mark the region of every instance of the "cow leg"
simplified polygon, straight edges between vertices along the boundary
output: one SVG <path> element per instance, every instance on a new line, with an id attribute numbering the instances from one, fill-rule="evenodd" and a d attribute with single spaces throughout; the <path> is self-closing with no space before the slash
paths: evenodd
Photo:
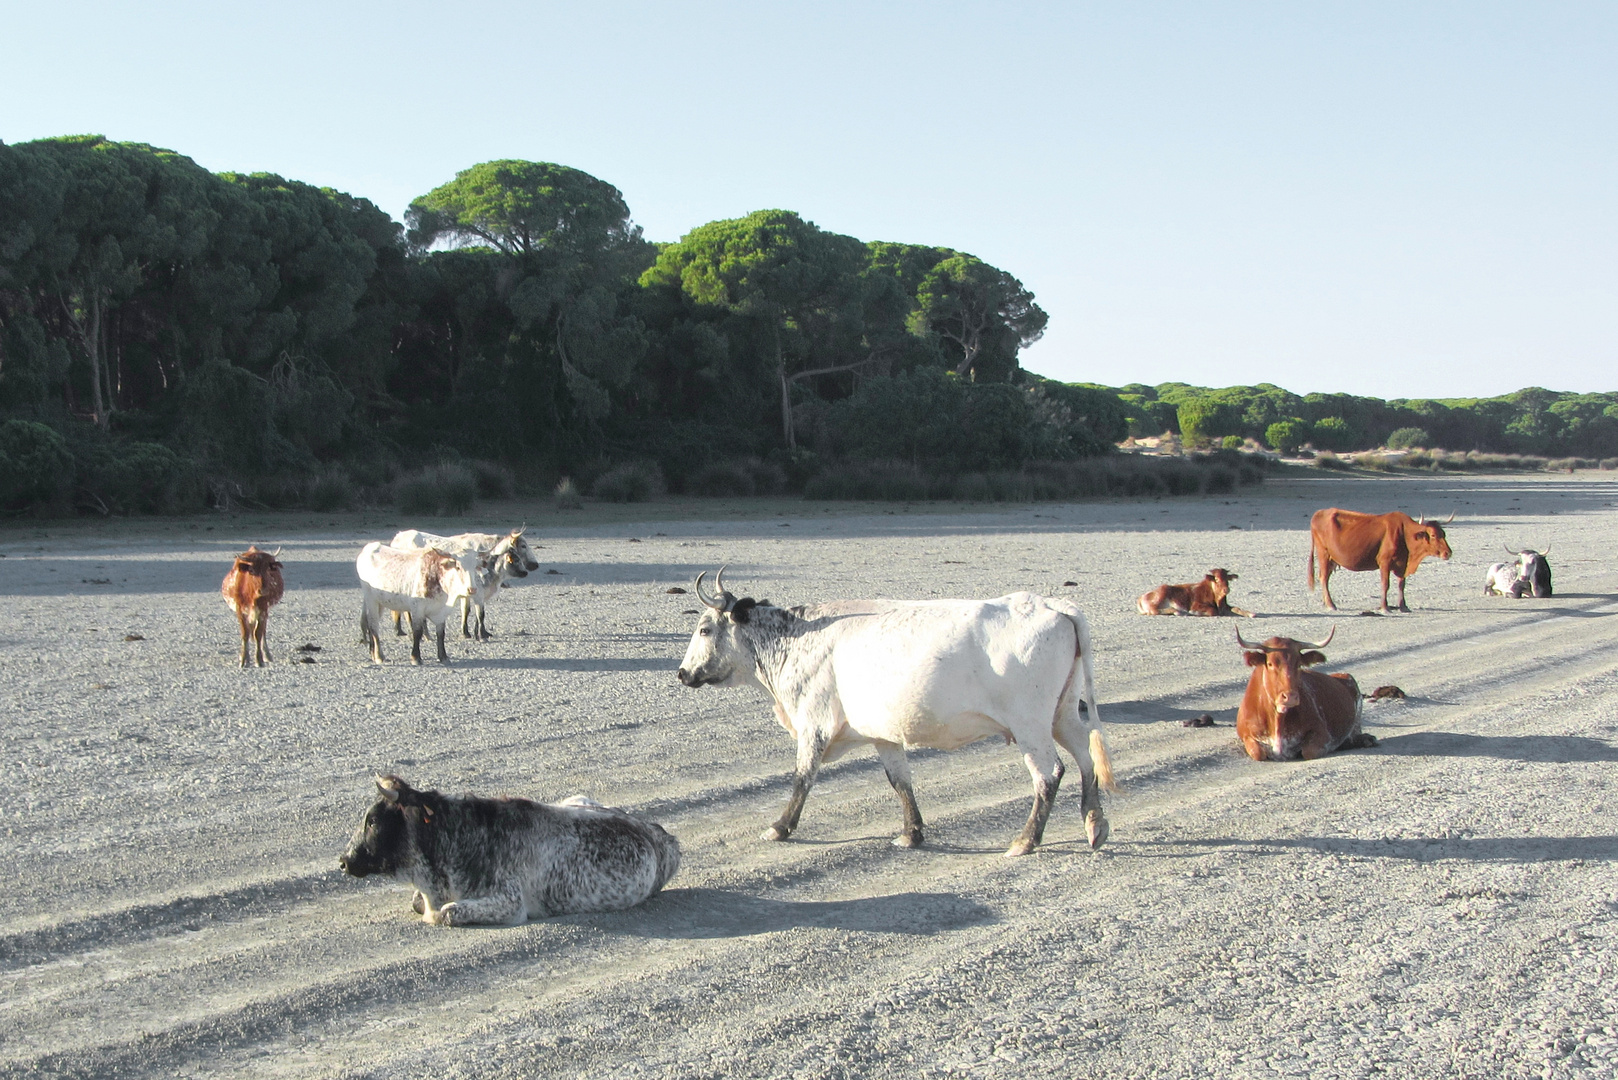
<path id="1" fill-rule="evenodd" d="M 469 627 L 469 618 L 472 606 L 471 601 L 469 597 L 462 597 L 459 602 L 459 606 L 461 610 L 461 625 L 462 633 L 464 638 L 469 638 L 473 636 Z"/>
<path id="2" fill-rule="evenodd" d="M 920 847 L 923 842 L 923 822 L 914 796 L 911 775 L 904 749 L 900 744 L 884 741 L 874 741 L 874 746 L 889 781 L 900 801 L 904 820 L 902 832 L 892 842 L 897 846 L 911 848 Z"/>
<path id="3" fill-rule="evenodd" d="M 1081 807 L 1085 814 L 1087 833 L 1091 849 L 1100 849 L 1110 834 L 1110 828 L 1101 805 L 1100 788 L 1088 743 L 1088 729 L 1077 717 L 1076 710 L 1071 714 L 1065 709 L 1061 709 L 1053 733 L 1057 742 L 1075 761 L 1080 771 L 1082 799 Z"/>
<path id="4" fill-rule="evenodd" d="M 447 617 L 439 622 L 436 644 L 437 646 L 437 658 L 443 664 L 449 664 L 450 660 L 445 649 L 445 633 L 447 622 Z"/>
<path id="5" fill-rule="evenodd" d="M 1398 577 L 1399 597 L 1398 611 L 1408 613 L 1410 610 L 1406 603 L 1405 597 L 1406 577 L 1402 575 Z"/>
<path id="6" fill-rule="evenodd" d="M 479 924 L 486 925 L 511 925 L 524 921 L 526 915 L 519 887 L 514 883 L 506 883 L 492 895 L 474 898 L 463 898 L 445 904 L 434 913 L 432 921 L 440 925 L 450 926 Z"/>
<path id="7" fill-rule="evenodd" d="M 420 645 L 423 634 L 430 624 L 425 618 L 419 624 L 413 616 L 411 622 L 411 636 L 412 646 L 411 653 L 412 663 L 419 666 L 422 662 L 420 651 Z"/>
<path id="8" fill-rule="evenodd" d="M 780 818 L 761 835 L 763 839 L 777 841 L 786 839 L 797 827 L 806 798 L 816 778 L 824 756 L 826 740 L 823 734 L 811 727 L 799 735 L 797 759 L 790 796 Z"/>
<path id="9" fill-rule="evenodd" d="M 486 605 L 480 602 L 477 609 L 477 631 L 479 639 L 485 641 L 489 640 L 492 636 L 486 627 Z"/>
<path id="10" fill-rule="evenodd" d="M 395 629 L 396 636 L 405 636 L 405 632 L 402 625 L 403 612 L 397 610 L 393 612 L 393 622 Z"/>
<path id="11" fill-rule="evenodd" d="M 1320 561 L 1320 579 L 1324 603 L 1327 610 L 1336 610 L 1336 606 L 1329 593 L 1329 581 L 1334 565 L 1329 556 L 1322 554 Z"/>
<path id="12" fill-rule="evenodd" d="M 255 649 L 255 661 L 257 666 L 262 667 L 272 662 L 266 645 L 267 621 L 267 613 L 260 612 L 255 619 L 253 628 Z"/>
<path id="13" fill-rule="evenodd" d="M 1388 605 L 1388 593 L 1390 585 L 1391 566 L 1379 566 L 1379 572 L 1381 587 L 1381 604 L 1379 610 L 1384 614 L 1390 613 L 1390 609 Z"/>
<path id="14" fill-rule="evenodd" d="M 1030 854 L 1041 842 L 1047 820 L 1065 770 L 1053 746 L 1045 748 L 1029 751 L 1023 756 L 1034 783 L 1034 800 L 1028 820 L 1020 834 L 1005 853 L 1008 858 Z"/>
<path id="15" fill-rule="evenodd" d="M 237 614 L 238 618 L 241 640 L 239 655 L 239 663 L 242 668 L 248 667 L 248 650 L 251 633 L 245 612 L 238 610 Z"/>
<path id="16" fill-rule="evenodd" d="M 1241 738 L 1242 745 L 1250 758 L 1256 761 L 1263 761 L 1269 758 L 1269 751 L 1265 744 L 1255 736 L 1246 736 Z"/>

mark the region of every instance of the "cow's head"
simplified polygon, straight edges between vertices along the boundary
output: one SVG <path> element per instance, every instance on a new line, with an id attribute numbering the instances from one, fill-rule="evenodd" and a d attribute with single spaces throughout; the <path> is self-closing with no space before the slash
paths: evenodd
<path id="1" fill-rule="evenodd" d="M 1514 553 L 1518 555 L 1518 575 L 1521 582 L 1525 583 L 1535 597 L 1546 597 L 1551 595 L 1551 572 L 1547 557 L 1549 548 L 1542 552 L 1527 548 Z"/>
<path id="2" fill-rule="evenodd" d="M 676 676 L 685 685 L 693 688 L 708 685 L 725 687 L 745 684 L 753 675 L 755 660 L 751 646 L 738 632 L 738 627 L 749 622 L 760 603 L 749 597 L 738 599 L 723 587 L 723 567 L 716 577 L 716 594 L 711 597 L 703 591 L 704 571 L 696 580 L 695 592 L 705 607 Z"/>
<path id="3" fill-rule="evenodd" d="M 513 575 L 519 577 L 526 576 L 526 573 L 538 570 L 539 563 L 532 549 L 524 537 L 525 525 L 511 532 L 502 540 L 502 544 L 507 544 L 513 560 L 510 565 Z M 501 546 L 497 544 L 496 551 Z"/>
<path id="4" fill-rule="evenodd" d="M 1408 543 L 1412 556 L 1435 556 L 1446 561 L 1451 558 L 1451 549 L 1447 542 L 1444 526 L 1452 522 L 1454 517 L 1454 511 L 1444 523 L 1428 520 L 1423 516 L 1410 531 Z"/>
<path id="5" fill-rule="evenodd" d="M 432 810 L 423 793 L 417 791 L 402 779 L 389 775 L 374 778 L 380 797 L 366 813 L 343 855 L 338 860 L 340 868 L 353 877 L 364 877 L 372 874 L 395 875 L 415 864 L 416 852 L 410 834 L 410 823 L 429 824 L 432 818 Z"/>
<path id="6" fill-rule="evenodd" d="M 252 545 L 247 551 L 237 556 L 235 567 L 239 573 L 261 576 L 270 571 L 282 569 L 282 564 L 278 561 L 279 547 L 274 553 L 262 551 Z"/>
<path id="7" fill-rule="evenodd" d="M 523 552 L 527 550 L 527 545 L 521 538 L 520 531 L 514 531 L 501 539 L 488 553 L 488 563 L 491 570 L 499 569 L 503 565 L 505 573 L 517 578 L 526 577 L 530 570 L 538 569 L 538 561 L 532 561 L 531 552 L 525 559 Z"/>
<path id="8" fill-rule="evenodd" d="M 1319 643 L 1302 642 L 1285 637 L 1273 637 L 1261 643 L 1249 643 L 1236 631 L 1237 641 L 1243 650 L 1246 666 L 1257 669 L 1253 677 L 1261 680 L 1261 695 L 1278 717 L 1298 707 L 1301 702 L 1299 672 L 1301 668 L 1324 662 L 1326 658 L 1319 650 L 1329 644 L 1335 634 L 1335 626 L 1326 639 Z"/>
<path id="9" fill-rule="evenodd" d="M 1223 601 L 1229 596 L 1229 582 L 1238 580 L 1239 576 L 1222 568 L 1213 568 L 1207 574 L 1204 579 L 1211 584 L 1216 601 Z"/>

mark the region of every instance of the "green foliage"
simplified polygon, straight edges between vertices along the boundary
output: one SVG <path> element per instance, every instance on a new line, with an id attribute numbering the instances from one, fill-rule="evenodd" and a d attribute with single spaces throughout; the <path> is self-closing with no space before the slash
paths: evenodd
<path id="1" fill-rule="evenodd" d="M 610 469 L 597 478 L 592 488 L 592 493 L 595 497 L 618 503 L 641 502 L 660 497 L 666 492 L 666 486 L 660 468 L 653 462 L 634 461 L 622 464 Z"/>
<path id="2" fill-rule="evenodd" d="M 1343 418 L 1338 416 L 1329 416 L 1316 421 L 1313 425 L 1311 440 L 1316 447 L 1337 452 L 1349 451 L 1356 448 L 1361 438 L 1359 432 Z"/>
<path id="3" fill-rule="evenodd" d="M 446 516 L 464 514 L 474 506 L 478 491 L 477 480 L 470 469 L 459 463 L 443 463 L 419 469 L 400 477 L 394 484 L 394 500 L 401 512 L 412 515 L 437 515 Z"/>
<path id="4" fill-rule="evenodd" d="M 1270 447 L 1284 454 L 1294 454 L 1310 437 L 1311 427 L 1308 422 L 1297 418 L 1291 418 L 1272 423 L 1265 430 L 1264 441 Z"/>
<path id="5" fill-rule="evenodd" d="M 788 478 L 784 468 L 773 462 L 767 462 L 755 457 L 722 460 L 699 469 L 688 478 L 684 486 L 685 493 L 710 497 L 741 497 L 779 494 L 786 489 Z"/>
<path id="6" fill-rule="evenodd" d="M 65 493 L 73 478 L 74 460 L 66 442 L 59 433 L 44 424 L 20 419 L 0 420 L 0 509 L 14 510 L 46 503 L 59 498 Z"/>
<path id="7" fill-rule="evenodd" d="M 1428 431 L 1418 427 L 1404 427 L 1395 430 L 1388 435 L 1385 444 L 1389 449 L 1407 449 L 1413 447 L 1429 447 L 1433 441 Z"/>
<path id="8" fill-rule="evenodd" d="M 1240 450 L 1246 442 L 1241 435 L 1228 435 L 1223 437 L 1220 443 L 1222 449 L 1233 450 Z"/>
<path id="9" fill-rule="evenodd" d="M 1182 399 L 1177 406 L 1178 429 L 1183 439 L 1190 444 L 1200 444 L 1232 434 L 1240 434 L 1241 416 L 1233 404 L 1212 396 L 1193 396 Z"/>

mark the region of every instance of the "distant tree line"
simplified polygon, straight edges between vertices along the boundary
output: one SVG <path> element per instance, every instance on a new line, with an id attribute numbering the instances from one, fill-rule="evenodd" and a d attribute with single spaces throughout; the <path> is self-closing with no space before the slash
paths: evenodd
<path id="1" fill-rule="evenodd" d="M 1019 367 L 1019 351 L 1041 337 L 1048 317 L 1014 275 L 952 248 L 860 240 L 821 229 L 788 210 L 767 210 L 699 226 L 673 244 L 648 243 L 614 186 L 565 165 L 520 161 L 484 162 L 412 202 L 402 226 L 366 199 L 268 174 L 211 173 L 175 152 L 84 135 L 0 147 L 0 512 L 40 506 L 110 513 L 176 510 L 231 503 L 333 507 L 384 492 L 419 491 L 422 507 L 465 505 L 437 490 L 459 477 L 489 495 L 545 488 L 567 475 L 585 489 L 618 470 L 619 485 L 719 493 L 804 487 L 816 476 L 864 462 L 940 476 L 1096 459 L 1128 435 L 1178 430 L 1194 441 L 1294 424 L 1302 441 L 1336 446 L 1423 424 L 1442 445 L 1611 438 L 1611 402 L 1531 391 L 1495 402 L 1393 403 L 1341 396 L 1299 398 L 1273 387 L 1213 391 L 1177 385 L 1113 388 L 1048 381 Z"/>
<path id="2" fill-rule="evenodd" d="M 1389 446 L 1567 457 L 1605 458 L 1618 456 L 1618 392 L 1579 394 L 1531 388 L 1487 399 L 1382 399 L 1344 394 L 1296 394 L 1270 384 L 1216 389 L 1166 382 L 1155 387 L 1133 384 L 1114 389 L 1127 413 L 1127 427 L 1134 437 L 1174 433 L 1195 446 L 1229 438 L 1248 439 L 1288 452 L 1306 445 L 1322 450 L 1349 451 Z"/>

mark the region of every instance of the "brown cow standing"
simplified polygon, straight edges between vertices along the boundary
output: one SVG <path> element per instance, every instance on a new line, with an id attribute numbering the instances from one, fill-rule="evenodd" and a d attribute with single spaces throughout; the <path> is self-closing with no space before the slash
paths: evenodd
<path id="1" fill-rule="evenodd" d="M 1137 609 L 1141 614 L 1158 615 L 1169 613 L 1209 616 L 1239 615 L 1245 617 L 1253 617 L 1251 612 L 1231 606 L 1228 602 L 1229 582 L 1239 579 L 1237 575 L 1222 568 L 1214 568 L 1208 572 L 1203 581 L 1194 584 L 1172 585 L 1160 585 L 1137 599 Z"/>
<path id="2" fill-rule="evenodd" d="M 1260 644 L 1248 643 L 1236 632 L 1248 666 L 1254 668 L 1237 716 L 1237 735 L 1248 755 L 1256 761 L 1271 760 L 1315 759 L 1331 751 L 1375 746 L 1376 738 L 1361 731 L 1362 702 L 1356 681 L 1348 674 L 1327 675 L 1306 670 L 1308 666 L 1326 661 L 1321 651 L 1335 635 L 1335 628 L 1325 641 L 1315 644 L 1275 636 Z"/>
<path id="3" fill-rule="evenodd" d="M 1318 510 L 1311 518 L 1311 548 L 1308 563 L 1308 583 L 1312 592 L 1315 586 L 1317 559 L 1320 567 L 1320 581 L 1326 608 L 1336 610 L 1329 591 L 1329 581 L 1334 565 L 1350 571 L 1380 570 L 1381 585 L 1381 613 L 1389 612 L 1387 597 L 1390 574 L 1398 578 L 1400 612 L 1409 612 L 1405 599 L 1405 581 L 1428 555 L 1447 560 L 1452 556 L 1442 524 L 1422 518 L 1420 522 L 1401 512 L 1373 515 L 1333 508 Z"/>
<path id="4" fill-rule="evenodd" d="M 255 646 L 255 663 L 261 667 L 271 660 L 266 641 L 268 610 L 282 598 L 284 587 L 281 564 L 276 557 L 280 552 L 271 553 L 258 550 L 255 545 L 237 557 L 233 566 L 222 582 L 221 592 L 227 604 L 237 614 L 241 635 L 240 666 L 248 667 L 248 650 L 250 637 Z"/>

